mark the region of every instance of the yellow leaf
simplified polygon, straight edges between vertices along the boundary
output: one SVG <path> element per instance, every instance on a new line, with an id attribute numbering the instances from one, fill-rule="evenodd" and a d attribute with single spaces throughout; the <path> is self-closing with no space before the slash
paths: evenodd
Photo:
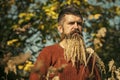
<path id="1" fill-rule="evenodd" d="M 20 13 L 18 17 L 21 18 L 25 17 L 26 15 L 26 13 Z"/>
<path id="2" fill-rule="evenodd" d="M 88 2 L 88 0 L 83 0 L 86 2 Z"/>
<path id="3" fill-rule="evenodd" d="M 14 25 L 12 26 L 13 30 L 15 30 L 20 26 L 16 25 Z"/>
<path id="4" fill-rule="evenodd" d="M 94 17 L 94 19 L 100 19 L 98 18 L 102 15 L 100 14 L 95 14 Z"/>
<path id="5" fill-rule="evenodd" d="M 57 19 L 58 15 L 57 16 L 56 14 L 52 16 L 52 19 Z"/>
<path id="6" fill-rule="evenodd" d="M 94 17 L 93 15 L 89 15 L 88 18 L 89 19 L 91 20 L 95 18 Z"/>
<path id="7" fill-rule="evenodd" d="M 24 66 L 24 71 L 30 71 L 31 69 L 34 65 L 32 64 L 26 64 L 25 68 Z"/>
<path id="8" fill-rule="evenodd" d="M 120 14 L 120 7 L 116 7 L 116 12 L 119 16 Z"/>
<path id="9" fill-rule="evenodd" d="M 24 71 L 29 71 L 29 68 L 28 67 L 24 67 Z"/>
<path id="10" fill-rule="evenodd" d="M 90 35 L 94 37 L 94 36 L 97 34 L 93 33 Z"/>
<path id="11" fill-rule="evenodd" d="M 33 13 L 29 13 L 30 18 L 31 17 L 35 16 L 35 14 Z"/>
<path id="12" fill-rule="evenodd" d="M 39 29 L 44 30 L 44 25 L 40 25 L 39 28 Z"/>
<path id="13" fill-rule="evenodd" d="M 28 64 L 32 64 L 32 62 L 27 60 L 26 63 Z"/>
<path id="14" fill-rule="evenodd" d="M 24 19 L 20 19 L 18 22 L 18 24 L 22 24 L 24 21 Z"/>
<path id="15" fill-rule="evenodd" d="M 54 11 L 52 10 L 56 10 L 57 7 L 55 5 L 50 7 L 52 8 L 50 10 Z"/>
<path id="16" fill-rule="evenodd" d="M 18 39 L 14 39 L 11 41 L 16 42 L 18 41 Z"/>
<path id="17" fill-rule="evenodd" d="M 23 69 L 24 66 L 20 65 L 19 64 L 18 69 L 22 70 L 20 69 Z"/>
<path id="18" fill-rule="evenodd" d="M 50 27 L 53 29 L 57 28 L 58 24 L 57 23 L 52 26 Z"/>
<path id="19" fill-rule="evenodd" d="M 18 41 L 18 39 L 15 39 L 7 41 L 7 45 L 12 45 L 13 43 Z"/>
<path id="20" fill-rule="evenodd" d="M 45 11 L 46 13 L 51 11 L 49 8 L 47 9 L 45 9 Z"/>
<path id="21" fill-rule="evenodd" d="M 29 21 L 31 18 L 32 17 L 28 16 L 25 18 L 25 21 Z"/>
<path id="22" fill-rule="evenodd" d="M 71 4 L 71 0 L 67 0 L 67 4 Z"/>
<path id="23" fill-rule="evenodd" d="M 73 3 L 77 3 L 75 4 L 80 5 L 80 0 L 73 0 Z"/>
<path id="24" fill-rule="evenodd" d="M 47 16 L 51 16 L 52 15 L 51 12 L 47 12 L 46 14 Z"/>

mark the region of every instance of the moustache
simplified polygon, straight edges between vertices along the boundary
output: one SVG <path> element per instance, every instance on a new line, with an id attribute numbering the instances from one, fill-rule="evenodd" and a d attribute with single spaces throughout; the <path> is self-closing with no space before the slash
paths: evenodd
<path id="1" fill-rule="evenodd" d="M 81 32 L 77 29 L 76 29 L 69 34 L 71 35 L 78 34 L 82 36 L 83 36 Z"/>

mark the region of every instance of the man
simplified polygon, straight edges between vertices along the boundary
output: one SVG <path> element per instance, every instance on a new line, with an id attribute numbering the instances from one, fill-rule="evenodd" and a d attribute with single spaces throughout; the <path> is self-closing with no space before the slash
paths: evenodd
<path id="1" fill-rule="evenodd" d="M 31 71 L 30 80 L 101 80 L 98 70 L 98 69 L 96 65 L 95 57 L 90 54 L 89 52 L 94 53 L 86 50 L 83 39 L 82 35 L 83 19 L 79 11 L 79 8 L 74 5 L 68 5 L 70 6 L 65 6 L 61 11 L 58 17 L 58 29 L 61 34 L 61 40 L 59 44 L 55 44 L 51 46 L 46 47 L 43 49 L 38 57 L 32 72 Z"/>

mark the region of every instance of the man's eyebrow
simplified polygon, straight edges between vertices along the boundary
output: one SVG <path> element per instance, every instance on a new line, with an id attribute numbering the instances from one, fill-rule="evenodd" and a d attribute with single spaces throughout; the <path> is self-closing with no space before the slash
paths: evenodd
<path id="1" fill-rule="evenodd" d="M 84 22 L 80 21 L 71 21 L 67 23 L 73 23 L 78 22 L 76 23 L 82 24 Z"/>

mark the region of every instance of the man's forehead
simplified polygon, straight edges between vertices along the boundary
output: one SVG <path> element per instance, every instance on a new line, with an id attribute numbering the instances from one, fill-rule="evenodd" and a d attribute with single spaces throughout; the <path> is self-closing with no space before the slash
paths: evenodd
<path id="1" fill-rule="evenodd" d="M 77 21 L 82 22 L 83 21 L 81 17 L 77 15 L 69 14 L 65 14 L 64 16 L 64 20 L 71 21 Z"/>

